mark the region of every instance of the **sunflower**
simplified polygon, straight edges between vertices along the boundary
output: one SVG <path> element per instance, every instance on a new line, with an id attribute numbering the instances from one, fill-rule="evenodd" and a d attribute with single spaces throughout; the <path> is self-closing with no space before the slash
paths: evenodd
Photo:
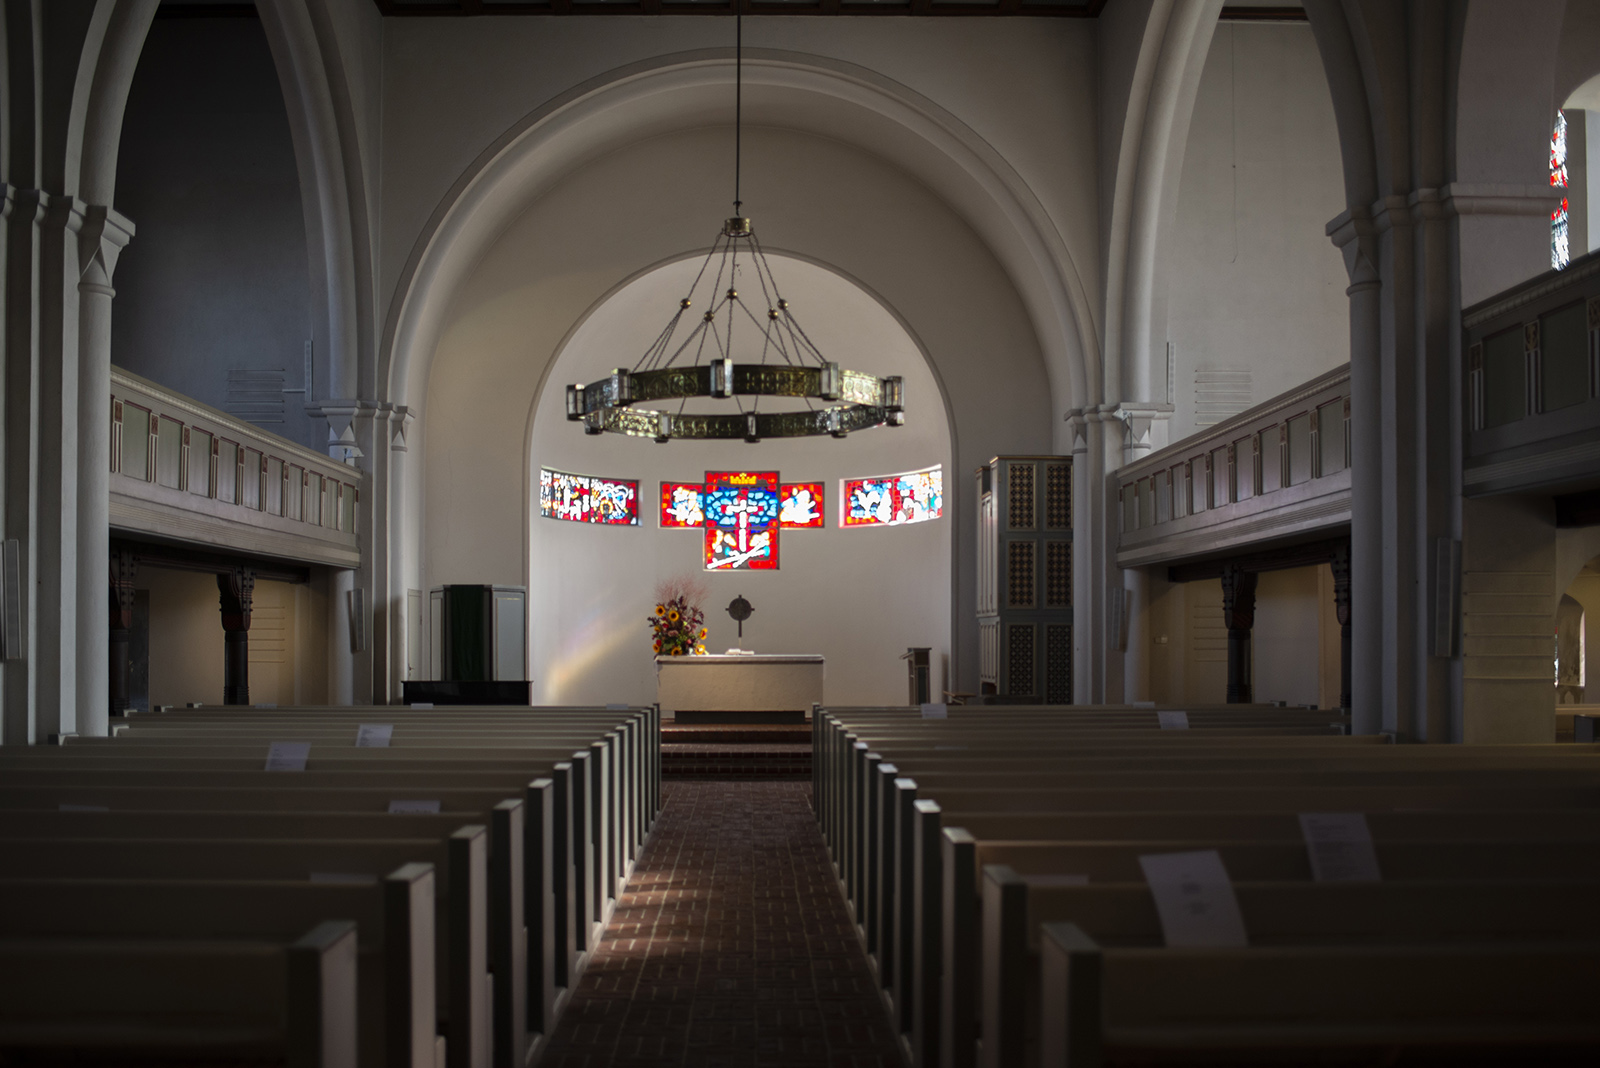
<path id="1" fill-rule="evenodd" d="M 666 605 L 658 603 L 655 608 L 655 614 L 659 617 L 665 616 L 667 613 L 667 609 Z"/>
<path id="2" fill-rule="evenodd" d="M 674 623 L 678 622 L 680 615 L 676 608 L 668 610 L 666 614 L 668 621 Z"/>
<path id="3" fill-rule="evenodd" d="M 654 641 L 653 646 L 655 652 L 658 653 L 662 650 L 662 642 L 658 639 Z"/>

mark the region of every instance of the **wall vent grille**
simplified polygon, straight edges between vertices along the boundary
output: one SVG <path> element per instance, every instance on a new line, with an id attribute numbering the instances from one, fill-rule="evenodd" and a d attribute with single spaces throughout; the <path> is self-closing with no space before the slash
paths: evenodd
<path id="1" fill-rule="evenodd" d="M 254 424 L 280 424 L 284 423 L 285 409 L 283 395 L 285 383 L 285 371 L 281 369 L 234 369 L 228 371 L 225 412 Z"/>
<path id="2" fill-rule="evenodd" d="M 1200 427 L 1212 426 L 1236 415 L 1253 405 L 1253 388 L 1251 370 L 1247 367 L 1221 367 L 1201 366 L 1195 370 L 1194 387 L 1195 426 Z"/>

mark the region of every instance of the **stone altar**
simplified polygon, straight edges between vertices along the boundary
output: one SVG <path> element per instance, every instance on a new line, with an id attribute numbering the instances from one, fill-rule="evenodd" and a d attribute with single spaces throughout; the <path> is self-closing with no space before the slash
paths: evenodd
<path id="1" fill-rule="evenodd" d="M 824 656 L 811 654 L 670 656 L 657 656 L 657 700 L 664 714 L 670 712 L 678 723 L 804 723 L 813 703 L 823 702 Z"/>

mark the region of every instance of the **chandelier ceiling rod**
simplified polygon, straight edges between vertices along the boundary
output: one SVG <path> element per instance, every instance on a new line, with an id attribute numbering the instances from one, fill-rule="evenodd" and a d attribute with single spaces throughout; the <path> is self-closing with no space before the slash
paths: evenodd
<path id="1" fill-rule="evenodd" d="M 740 194 L 740 186 L 742 155 L 742 11 L 736 13 L 736 118 L 735 141 L 735 195 L 734 199 L 735 215 L 739 215 L 742 205 Z"/>

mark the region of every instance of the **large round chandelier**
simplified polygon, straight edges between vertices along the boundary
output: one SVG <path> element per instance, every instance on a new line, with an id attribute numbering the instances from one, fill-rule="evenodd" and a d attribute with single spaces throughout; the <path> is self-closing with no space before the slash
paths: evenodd
<path id="1" fill-rule="evenodd" d="M 567 386 L 567 419 L 583 423 L 586 434 L 617 433 L 664 443 L 676 438 L 742 440 L 830 435 L 840 438 L 855 430 L 903 425 L 903 384 L 900 376 L 883 377 L 845 369 L 827 359 L 806 334 L 781 292 L 749 219 L 740 215 L 739 172 L 742 125 L 742 16 L 736 34 L 736 140 L 734 217 L 727 219 L 675 313 L 632 368 L 616 368 L 603 380 Z M 707 414 L 688 410 L 690 400 L 733 400 L 734 410 Z M 756 359 L 739 363 L 734 356 L 735 337 Z M 741 294 L 739 281 L 745 268 L 754 275 L 754 285 Z M 804 403 L 773 410 L 770 398 Z M 686 318 L 691 324 L 680 338 Z"/>

